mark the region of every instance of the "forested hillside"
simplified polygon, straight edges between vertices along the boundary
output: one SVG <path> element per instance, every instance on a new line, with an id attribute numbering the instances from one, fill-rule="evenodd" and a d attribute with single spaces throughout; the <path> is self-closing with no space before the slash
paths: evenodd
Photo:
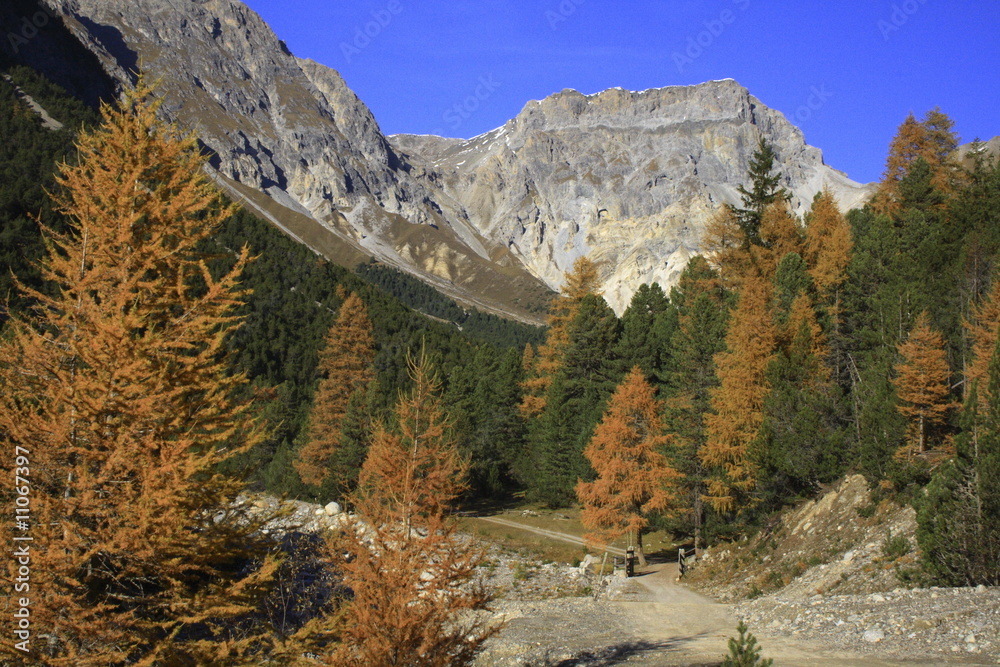
<path id="1" fill-rule="evenodd" d="M 385 268 L 365 267 L 371 282 L 342 267 L 331 264 L 242 209 L 226 221 L 201 245 L 217 275 L 233 266 L 237 250 L 246 244 L 255 258 L 243 273 L 242 283 L 250 292 L 242 311 L 243 324 L 230 340 L 233 372 L 245 372 L 265 418 L 271 423 L 268 437 L 239 462 L 240 470 L 273 492 L 312 496 L 318 491 L 303 486 L 291 465 L 318 378 L 316 372 L 317 354 L 343 300 L 338 291 L 359 293 L 371 313 L 376 343 L 377 387 L 370 401 L 376 416 L 391 408 L 400 390 L 408 388 L 406 353 L 426 347 L 429 358 L 439 367 L 447 387 L 464 382 L 468 374 L 486 381 L 501 370 L 505 357 L 518 358 L 524 343 L 540 339 L 539 329 L 463 308 L 420 283 Z M 13 311 L 23 311 L 31 302 L 13 289 L 12 274 L 29 287 L 46 290 L 36 265 L 44 250 L 40 225 L 59 231 L 65 226 L 46 193 L 55 190 L 54 171 L 57 161 L 74 158 L 73 143 L 77 129 L 96 124 L 98 114 L 28 68 L 15 67 L 7 74 L 66 127 L 56 132 L 43 127 L 40 118 L 17 97 L 13 84 L 0 79 L 0 100 L 4 135 L 12 138 L 0 145 L 0 165 L 8 185 L 1 188 L 0 234 L 3 269 L 0 273 L 0 286 Z M 434 320 L 415 312 L 378 286 L 403 294 L 413 306 L 454 324 Z"/>
<path id="2" fill-rule="evenodd" d="M 208 661 L 229 650 L 248 662 L 264 651 L 275 658 L 344 636 L 339 652 L 367 656 L 366 623 L 383 629 L 390 620 L 415 643 L 441 640 L 441 650 L 468 657 L 490 633 L 476 620 L 465 641 L 455 629 L 455 608 L 422 595 L 424 569 L 440 566 L 442 592 L 463 591 L 480 557 L 464 551 L 445 518 L 455 503 L 491 503 L 516 497 L 552 507 L 583 504 L 583 522 L 599 542 L 663 526 L 697 546 L 754 532 L 773 513 L 851 472 L 861 472 L 885 495 L 916 505 L 926 581 L 955 585 L 1000 583 L 1000 165 L 973 150 L 971 168 L 959 167 L 951 120 L 938 110 L 904 120 L 888 151 L 885 175 L 872 202 L 844 215 L 828 192 L 818 192 L 803 220 L 790 211 L 771 147 L 761 139 L 742 190 L 742 207 L 722 207 L 708 230 L 705 256 L 692 258 L 676 286 L 643 285 L 620 319 L 602 297 L 598 266 L 582 257 L 567 274 L 545 332 L 465 310 L 399 274 L 372 265 L 353 271 L 333 265 L 226 200 L 208 183 L 194 142 L 159 126 L 145 89 L 98 117 L 29 70 L 13 67 L 0 82 L 2 285 L 7 302 L 0 348 L 0 378 L 5 383 L 0 436 L 36 457 L 36 497 L 51 591 L 83 619 L 49 648 L 52 655 L 86 649 L 90 632 L 100 637 L 92 664 L 125 664 L 154 653 Z M 325 554 L 354 554 L 332 577 L 344 576 L 356 599 L 379 599 L 381 586 L 391 586 L 394 606 L 349 605 L 347 630 L 335 609 L 315 610 L 280 637 L 269 633 L 260 603 L 282 566 L 267 553 L 277 548 L 232 506 L 245 480 L 258 489 L 304 498 L 344 501 L 375 522 L 371 538 L 395 558 L 388 566 L 353 531 Z M 66 127 L 48 130 L 14 87 L 31 95 Z M 454 604 L 480 610 L 487 598 L 470 592 Z M 341 604 L 330 586 L 318 606 Z M 387 640 L 379 646 L 394 655 L 406 647 Z M 106 608 L 89 603 L 96 596 L 116 601 Z M 51 604 L 38 618 L 57 623 Z M 141 584 L 152 571 L 157 586 Z"/>

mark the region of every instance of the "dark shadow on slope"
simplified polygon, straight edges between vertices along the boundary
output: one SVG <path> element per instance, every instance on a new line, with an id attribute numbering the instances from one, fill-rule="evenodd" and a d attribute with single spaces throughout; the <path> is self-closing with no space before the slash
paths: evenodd
<path id="1" fill-rule="evenodd" d="M 17 64 L 28 66 L 63 88 L 73 96 L 96 109 L 100 101 L 113 101 L 117 84 L 106 74 L 97 57 L 80 43 L 59 17 L 53 14 L 36 0 L 4 0 L 0 5 L 0 66 Z"/>
<path id="2" fill-rule="evenodd" d="M 592 651 L 588 650 L 569 658 L 550 659 L 546 658 L 542 662 L 536 663 L 537 667 L 607 667 L 628 663 L 634 658 L 638 658 L 644 655 L 677 649 L 683 644 L 685 640 L 675 640 L 655 642 L 639 640 L 630 642 L 625 642 Z M 671 665 L 689 667 L 718 667 L 721 663 L 716 662 L 708 663 L 698 663 L 676 662 L 672 661 L 661 663 L 665 667 Z"/>
<path id="3" fill-rule="evenodd" d="M 121 32 L 116 28 L 112 26 L 100 24 L 85 16 L 77 16 L 76 18 L 115 60 L 122 69 L 133 75 L 139 71 L 139 55 L 127 45 Z"/>

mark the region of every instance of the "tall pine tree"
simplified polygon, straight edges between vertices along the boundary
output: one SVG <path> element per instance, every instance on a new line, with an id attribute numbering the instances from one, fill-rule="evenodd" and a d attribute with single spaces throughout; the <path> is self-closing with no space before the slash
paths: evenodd
<path id="1" fill-rule="evenodd" d="M 711 393 L 718 384 L 715 362 L 716 355 L 725 349 L 725 336 L 732 296 L 723 288 L 718 274 L 703 257 L 697 256 L 691 259 L 671 293 L 671 305 L 677 312 L 678 325 L 671 341 L 671 364 L 666 378 L 665 427 L 670 439 L 670 448 L 678 469 L 682 472 L 683 493 L 688 497 L 684 505 L 690 508 L 690 522 L 696 549 L 702 548 L 702 529 L 705 517 L 703 504 L 705 469 L 698 455 L 705 443 L 705 429 L 703 415 L 710 410 Z"/>
<path id="2" fill-rule="evenodd" d="M 782 173 L 774 170 L 776 155 L 771 144 L 761 134 L 756 149 L 748 162 L 749 189 L 742 185 L 737 188 L 741 196 L 743 208 L 734 210 L 736 217 L 748 245 L 768 245 L 762 235 L 762 226 L 765 210 L 775 202 L 787 200 L 790 195 L 781 187 Z"/>
<path id="3" fill-rule="evenodd" d="M 540 417 L 529 426 L 532 469 L 533 475 L 529 482 L 529 496 L 552 506 L 566 505 L 574 499 L 573 488 L 578 478 L 591 479 L 593 473 L 582 452 L 602 414 L 606 402 L 620 378 L 620 364 L 613 354 L 620 334 L 618 318 L 601 296 L 587 295 L 581 301 L 577 315 L 568 329 L 568 342 L 563 358 L 563 363 L 546 395 L 546 405 Z"/>
<path id="4" fill-rule="evenodd" d="M 1000 346 L 996 346 L 990 357 L 988 377 L 989 391 L 985 406 L 978 396 L 979 380 L 975 380 L 966 400 L 962 418 L 962 433 L 957 437 L 955 457 L 941 465 L 917 503 L 917 539 L 922 551 L 922 563 L 926 572 L 939 584 L 949 586 L 1000 585 L 1000 397 Z"/>
<path id="5" fill-rule="evenodd" d="M 712 393 L 711 411 L 705 415 L 706 440 L 698 455 L 708 471 L 706 500 L 719 512 L 742 511 L 755 503 L 753 493 L 757 484 L 758 464 L 752 447 L 764 418 L 764 402 L 770 390 L 767 371 L 776 347 L 776 333 L 771 306 L 771 291 L 769 282 L 760 277 L 750 276 L 744 283 L 737 305 L 732 314 L 726 338 L 726 350 L 715 356 L 719 385 Z"/>
<path id="6" fill-rule="evenodd" d="M 560 296 L 554 299 L 550 308 L 547 333 L 545 343 L 539 347 L 534 356 L 529 375 L 524 382 L 524 396 L 521 409 L 523 415 L 527 418 L 539 416 L 546 403 L 546 394 L 562 364 L 562 357 L 569 343 L 569 328 L 576 316 L 583 298 L 588 295 L 600 295 L 600 283 L 597 265 L 584 255 L 575 261 L 572 270 L 565 274 Z"/>

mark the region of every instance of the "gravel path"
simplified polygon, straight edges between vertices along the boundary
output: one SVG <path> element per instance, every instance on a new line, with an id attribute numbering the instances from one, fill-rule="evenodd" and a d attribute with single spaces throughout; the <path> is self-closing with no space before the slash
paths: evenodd
<path id="1" fill-rule="evenodd" d="M 591 667 L 617 665 L 650 667 L 718 665 L 726 652 L 727 639 L 734 635 L 738 616 L 747 619 L 766 656 L 773 658 L 776 666 L 815 667 L 867 667 L 897 665 L 994 665 L 998 662 L 985 654 L 971 655 L 961 640 L 960 651 L 952 651 L 953 642 L 934 642 L 933 650 L 918 649 L 893 630 L 882 630 L 893 638 L 872 642 L 865 640 L 861 622 L 851 621 L 850 629 L 838 626 L 834 606 L 843 605 L 841 612 L 848 619 L 851 614 L 846 598 L 857 596 L 835 596 L 823 600 L 823 605 L 795 604 L 763 599 L 739 605 L 723 605 L 675 583 L 676 565 L 654 565 L 641 575 L 628 580 L 606 577 L 589 597 L 536 600 L 500 600 L 494 607 L 507 626 L 489 645 L 475 665 L 482 667 Z M 885 597 L 886 608 L 875 608 L 856 621 L 877 620 L 881 628 L 890 628 L 893 603 Z M 953 609 L 942 602 L 936 628 L 947 634 Z M 992 627 L 978 618 L 962 625 L 962 631 L 978 622 L 981 636 Z M 967 609 L 967 604 L 953 600 L 952 607 Z"/>
<path id="2" fill-rule="evenodd" d="M 1000 665 L 1000 588 L 890 590 L 859 592 L 849 590 L 865 571 L 878 563 L 878 543 L 867 538 L 835 562 L 813 567 L 780 592 L 733 604 L 721 604 L 676 582 L 676 564 L 654 564 L 630 579 L 614 576 L 600 578 L 579 568 L 553 563 L 539 564 L 525 555 L 493 544 L 483 568 L 485 583 L 498 593 L 493 611 L 507 625 L 490 643 L 475 664 L 480 667 L 591 667 L 619 665 L 650 667 L 720 665 L 739 618 L 744 619 L 761 644 L 764 657 L 774 658 L 776 666 L 861 667 L 884 665 Z M 337 527 L 341 518 L 333 504 L 325 508 L 301 502 L 288 502 L 287 513 L 271 527 L 278 533 L 291 529 L 321 532 Z M 578 543 L 579 537 L 496 518 L 499 523 Z M 247 499 L 256 510 L 271 512 L 281 503 L 276 498 Z M 808 505 L 792 524 L 805 526 L 818 518 Z M 744 558 L 736 569 L 743 579 L 753 575 Z M 845 581 L 833 595 L 827 581 Z M 845 578 L 845 566 L 863 567 Z M 725 559 L 725 550 L 705 561 Z"/>

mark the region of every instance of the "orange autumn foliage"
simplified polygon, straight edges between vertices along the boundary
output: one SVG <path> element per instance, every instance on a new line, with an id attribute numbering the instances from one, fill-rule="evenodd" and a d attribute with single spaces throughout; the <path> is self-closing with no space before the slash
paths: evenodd
<path id="1" fill-rule="evenodd" d="M 321 377 L 309 418 L 308 441 L 300 450 L 294 466 L 304 483 L 320 486 L 330 473 L 330 459 L 340 443 L 341 423 L 347 411 L 351 396 L 360 391 L 364 391 L 374 378 L 373 364 L 375 353 L 372 324 L 364 304 L 356 294 L 352 293 L 343 302 L 337 320 L 327 333 L 324 347 L 320 353 L 318 367 Z"/>
<path id="2" fill-rule="evenodd" d="M 617 388 L 611 398 L 607 409 L 584 453 L 597 475 L 593 482 L 578 481 L 575 492 L 583 505 L 582 523 L 590 532 L 584 537 L 588 540 L 603 545 L 627 533 L 634 538 L 640 559 L 644 565 L 641 536 L 652 514 L 665 512 L 674 501 L 676 493 L 673 487 L 681 476 L 671 465 L 660 450 L 667 442 L 661 418 L 662 402 L 655 399 L 655 389 L 645 379 L 641 368 L 635 366 Z"/>
<path id="3" fill-rule="evenodd" d="M 924 312 L 919 315 L 907 339 L 897 346 L 901 359 L 895 368 L 897 375 L 893 382 L 900 402 L 896 409 L 909 420 L 909 444 L 900 455 L 910 458 L 914 452 L 923 453 L 929 448 L 928 436 L 932 429 L 944 424 L 948 412 L 957 405 L 949 399 L 950 370 L 947 362 L 943 336 L 930 327 L 928 314 Z"/>
<path id="4" fill-rule="evenodd" d="M 781 259 L 789 252 L 803 253 L 803 232 L 796 217 L 791 212 L 785 200 L 778 200 L 765 209 L 761 220 L 760 233 L 762 245 L 751 244 L 740 226 L 737 216 L 731 207 L 722 207 L 706 226 L 705 243 L 707 257 L 713 266 L 718 268 L 721 278 L 727 286 L 738 290 L 748 276 L 759 275 L 768 280 L 772 279 Z"/>
<path id="5" fill-rule="evenodd" d="M 891 214 L 900 210 L 899 185 L 917 159 L 925 160 L 931 168 L 933 186 L 944 192 L 950 191 L 955 173 L 950 157 L 958 146 L 958 138 L 952 130 L 954 122 L 936 107 L 927 113 L 923 120 L 918 122 L 911 112 L 898 129 L 890 144 L 885 171 L 873 201 L 876 212 Z"/>
<path id="6" fill-rule="evenodd" d="M 575 318 L 585 295 L 600 295 L 600 281 L 596 263 L 584 256 L 576 260 L 571 271 L 565 273 L 560 295 L 553 300 L 550 310 L 546 340 L 532 357 L 530 373 L 522 385 L 526 391 L 519 409 L 525 418 L 535 417 L 541 414 L 546 404 L 545 396 L 557 372 L 562 366 L 563 355 L 569 344 L 569 327 Z"/>
<path id="7" fill-rule="evenodd" d="M 822 298 L 829 300 L 846 278 L 846 269 L 851 257 L 853 245 L 849 223 L 840 211 L 833 196 L 828 190 L 824 190 L 814 201 L 807 219 L 805 243 L 802 254 L 817 290 Z"/>
<path id="8" fill-rule="evenodd" d="M 458 537 L 447 513 L 464 488 L 465 463 L 459 455 L 449 420 L 445 417 L 438 393 L 438 383 L 423 357 L 409 366 L 414 389 L 396 405 L 397 428 L 377 426 L 353 501 L 359 518 L 348 520 L 340 536 L 331 542 L 331 553 L 341 560 L 344 582 L 354 594 L 343 616 L 342 644 L 326 659 L 329 665 L 406 665 L 436 667 L 469 664 L 487 638 L 498 630 L 476 611 L 484 609 L 491 596 L 472 580 L 483 554 Z"/>
<path id="9" fill-rule="evenodd" d="M 750 447 L 763 423 L 764 402 L 770 390 L 766 374 L 777 344 L 777 333 L 771 308 L 771 282 L 751 273 L 745 281 L 737 305 L 732 314 L 726 338 L 727 349 L 715 357 L 719 386 L 711 393 L 711 411 L 705 415 L 706 441 L 699 453 L 700 460 L 709 470 L 705 499 L 718 511 L 725 512 L 742 509 L 739 504 L 752 502 L 750 495 L 756 484 L 756 467 Z"/>
<path id="10" fill-rule="evenodd" d="M 734 210 L 730 207 L 724 206 L 716 212 L 707 224 L 703 241 L 708 261 L 719 270 L 721 279 L 728 285 L 737 285 L 741 276 L 748 272 L 753 262 L 749 241 L 740 225 Z"/>
<path id="11" fill-rule="evenodd" d="M 822 363 L 829 355 L 829 350 L 826 341 L 826 337 L 817 319 L 815 310 L 808 294 L 800 294 L 793 302 L 789 314 L 787 323 L 780 333 L 781 344 L 786 347 L 791 346 L 803 327 L 807 330 L 810 343 L 809 353 Z"/>
<path id="12" fill-rule="evenodd" d="M 972 342 L 971 360 L 966 366 L 964 387 L 967 397 L 973 386 L 977 386 L 977 398 L 980 409 L 985 411 L 991 400 L 991 394 L 989 386 L 989 366 L 1000 335 L 1000 279 L 994 279 L 989 295 L 980 303 L 973 306 L 970 316 L 963 324 Z"/>
<path id="13" fill-rule="evenodd" d="M 244 247 L 230 271 L 215 279 L 196 246 L 232 213 L 206 175 L 196 141 L 158 123 L 141 80 L 138 90 L 127 93 L 120 111 L 104 106 L 102 128 L 79 136 L 77 166 L 61 165 L 55 202 L 68 218 L 70 230 L 62 236 L 48 231 L 48 250 L 40 269 L 55 288 L 51 295 L 21 288 L 39 304 L 31 317 L 9 321 L 0 351 L 0 437 L 7 452 L 22 447 L 29 458 L 31 515 L 25 535 L 31 536 L 31 664 L 82 667 L 115 664 L 255 664 L 254 653 L 270 640 L 245 622 L 274 573 L 275 563 L 264 555 L 257 520 L 250 520 L 233 504 L 243 484 L 218 472 L 220 463 L 251 448 L 262 437 L 246 403 L 233 400 L 245 376 L 226 372 L 227 335 L 239 321 L 233 311 L 241 302 L 239 277 L 249 258 Z M 11 525 L 4 521 L 3 540 L 12 545 Z"/>
<path id="14" fill-rule="evenodd" d="M 760 250 L 758 265 L 766 278 L 772 279 L 781 260 L 786 255 L 793 252 L 801 255 L 803 251 L 804 233 L 797 218 L 791 211 L 787 202 L 783 200 L 779 200 L 766 207 L 761 222 L 760 235 L 766 246 Z"/>

